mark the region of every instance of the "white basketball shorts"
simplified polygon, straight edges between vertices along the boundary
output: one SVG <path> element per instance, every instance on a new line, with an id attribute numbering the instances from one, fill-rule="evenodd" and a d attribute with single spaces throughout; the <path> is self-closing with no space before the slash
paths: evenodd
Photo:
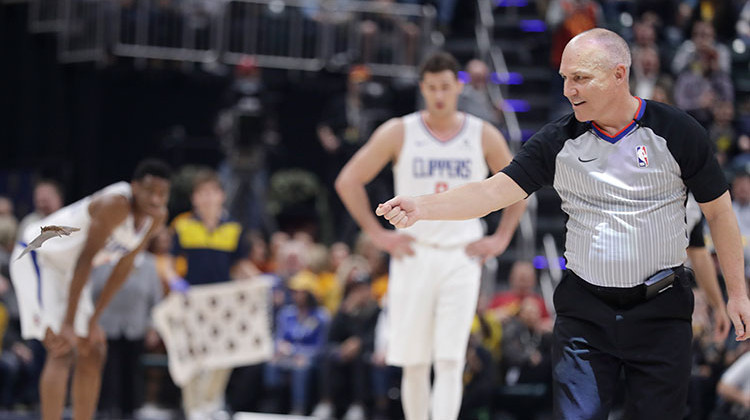
<path id="1" fill-rule="evenodd" d="M 388 290 L 388 334 L 387 363 L 396 366 L 405 366 L 417 364 L 428 364 L 436 360 L 464 360 L 472 322 L 475 314 L 480 285 L 481 267 L 479 260 L 467 257 L 464 247 L 441 249 L 420 244 L 413 244 L 415 255 L 398 259 L 391 259 Z"/>
<path id="2" fill-rule="evenodd" d="M 59 333 L 67 308 L 70 283 L 72 278 L 72 272 L 66 273 L 44 265 L 43 257 L 34 251 L 17 260 L 24 247 L 17 243 L 11 257 L 10 274 L 18 302 L 20 315 L 22 338 L 27 339 L 36 339 L 43 340 L 47 329 L 50 328 L 55 334 Z M 94 312 L 90 286 L 88 281 L 82 291 L 77 309 L 74 325 L 76 335 L 83 337 L 88 336 L 88 327 L 89 321 Z"/>

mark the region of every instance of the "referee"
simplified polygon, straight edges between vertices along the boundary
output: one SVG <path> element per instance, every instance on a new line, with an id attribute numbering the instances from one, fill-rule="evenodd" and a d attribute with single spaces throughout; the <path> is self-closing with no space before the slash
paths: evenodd
<path id="1" fill-rule="evenodd" d="M 691 319 L 693 307 L 690 273 L 683 269 L 688 241 L 685 205 L 687 188 L 691 190 L 708 222 L 729 295 L 727 310 L 738 340 L 746 340 L 750 309 L 743 271 L 742 245 L 726 182 L 711 149 L 705 130 L 687 114 L 669 106 L 630 95 L 628 80 L 631 58 L 627 43 L 615 33 L 604 29 L 592 29 L 573 38 L 564 50 L 559 73 L 564 81 L 564 92 L 574 112 L 547 125 L 527 142 L 509 166 L 489 179 L 437 194 L 416 197 L 397 197 L 379 206 L 376 212 L 401 229 L 421 220 L 476 218 L 516 202 L 545 185 L 552 185 L 561 197 L 563 211 L 568 215 L 565 257 L 568 270 L 553 294 L 557 317 L 554 329 L 553 364 L 554 407 L 556 419 L 607 419 L 621 371 L 625 373 L 627 390 L 626 419 L 682 419 L 686 405 L 691 362 Z"/>

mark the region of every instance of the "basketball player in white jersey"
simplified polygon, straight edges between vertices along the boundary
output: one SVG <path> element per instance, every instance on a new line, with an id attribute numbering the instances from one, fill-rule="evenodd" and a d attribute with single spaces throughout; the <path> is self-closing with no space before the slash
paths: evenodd
<path id="1" fill-rule="evenodd" d="M 502 253 L 509 243 L 525 207 L 523 201 L 507 210 L 495 234 L 484 237 L 480 220 L 420 222 L 408 229 L 394 231 L 384 229 L 373 215 L 365 187 L 389 162 L 393 162 L 396 194 L 419 195 L 443 191 L 472 181 L 486 179 L 490 170 L 494 173 L 505 167 L 512 157 L 504 138 L 494 127 L 476 117 L 457 111 L 457 101 L 463 85 L 458 79 L 458 63 L 451 55 L 440 52 L 429 57 L 420 70 L 420 90 L 425 100 L 426 110 L 390 120 L 378 128 L 369 140 L 343 168 L 336 181 L 336 189 L 352 216 L 378 247 L 391 254 L 388 299 L 389 336 L 386 363 L 403 367 L 402 402 L 407 420 L 426 420 L 431 410 L 433 419 L 448 420 L 457 418 L 461 403 L 464 361 L 471 324 L 476 308 L 482 264 L 486 259 Z M 435 380 L 430 405 L 430 367 L 434 362 Z"/>
<path id="2" fill-rule="evenodd" d="M 97 322 L 100 315 L 128 275 L 136 256 L 146 245 L 153 233 L 164 224 L 170 185 L 170 170 L 166 164 L 155 160 L 145 160 L 136 168 L 132 181 L 116 183 L 57 211 L 28 227 L 22 235 L 22 242 L 17 245 L 12 254 L 11 275 L 18 299 L 23 338 L 41 340 L 48 352 L 40 382 L 41 413 L 43 420 L 58 420 L 62 417 L 71 369 L 74 365 L 72 399 L 74 420 L 87 420 L 93 418 L 99 394 L 102 368 L 106 352 L 106 339 Z M 41 247 L 17 260 L 25 246 L 40 233 L 40 226 L 61 225 L 81 228 L 69 236 L 49 239 Z M 118 260 L 95 306 L 90 294 L 89 275 L 93 266 Z"/>

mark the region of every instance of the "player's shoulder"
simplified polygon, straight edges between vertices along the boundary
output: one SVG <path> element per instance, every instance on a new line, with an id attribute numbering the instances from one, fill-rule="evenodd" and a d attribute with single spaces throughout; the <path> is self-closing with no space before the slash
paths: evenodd
<path id="1" fill-rule="evenodd" d="M 484 120 L 477 118 L 481 124 L 479 129 L 481 134 L 481 142 L 483 149 L 487 150 L 497 146 L 501 146 L 507 143 L 506 139 L 499 129 L 490 123 Z"/>
<path id="2" fill-rule="evenodd" d="M 89 209 L 91 214 L 98 213 L 102 213 L 106 215 L 126 217 L 125 216 L 130 213 L 132 207 L 128 188 L 126 192 L 124 184 L 129 188 L 128 183 L 118 183 L 105 188 L 99 191 L 93 195 Z"/>
<path id="3" fill-rule="evenodd" d="M 504 138 L 502 134 L 498 128 L 492 124 L 482 119 L 477 117 L 471 116 L 467 113 L 467 118 L 471 118 L 477 120 L 479 125 L 480 125 L 482 136 L 488 136 L 495 137 Z"/>
<path id="4" fill-rule="evenodd" d="M 378 130 L 388 132 L 395 133 L 399 132 L 403 133 L 406 122 L 408 115 L 407 116 L 395 117 L 389 119 L 383 123 L 378 127 Z"/>
<path id="5" fill-rule="evenodd" d="M 375 131 L 370 138 L 369 143 L 373 143 L 381 145 L 390 144 L 395 145 L 399 145 L 402 143 L 405 136 L 405 124 L 404 117 L 394 117 L 381 124 Z"/>

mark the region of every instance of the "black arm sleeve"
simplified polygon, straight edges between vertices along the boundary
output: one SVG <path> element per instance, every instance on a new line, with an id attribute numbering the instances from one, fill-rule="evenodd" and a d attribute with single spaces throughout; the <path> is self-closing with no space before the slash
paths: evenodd
<path id="1" fill-rule="evenodd" d="M 556 157 L 568 137 L 568 126 L 564 125 L 560 120 L 547 125 L 529 139 L 510 164 L 501 171 L 512 179 L 529 195 L 544 186 L 551 185 L 554 179 Z"/>
<path id="2" fill-rule="evenodd" d="M 698 202 L 703 203 L 714 200 L 728 190 L 728 183 L 716 159 L 707 134 L 704 128 L 690 116 L 683 113 L 671 123 L 667 139 L 669 148 L 680 167 L 683 180 Z"/>

